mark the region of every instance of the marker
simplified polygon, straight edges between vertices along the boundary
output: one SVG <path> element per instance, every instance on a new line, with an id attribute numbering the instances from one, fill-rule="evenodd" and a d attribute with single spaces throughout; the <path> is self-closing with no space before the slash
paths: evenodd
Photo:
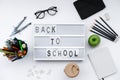
<path id="1" fill-rule="evenodd" d="M 23 48 L 22 45 L 21 40 L 19 40 L 19 44 L 22 52 L 23 52 Z"/>

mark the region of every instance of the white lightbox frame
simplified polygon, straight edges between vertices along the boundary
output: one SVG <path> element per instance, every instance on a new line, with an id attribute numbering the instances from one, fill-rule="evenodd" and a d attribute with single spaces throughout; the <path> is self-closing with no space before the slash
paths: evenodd
<path id="1" fill-rule="evenodd" d="M 85 51 L 85 28 L 84 24 L 35 24 L 33 27 L 33 59 L 36 60 L 84 60 L 85 54 L 86 56 Z M 47 50 L 52 50 L 50 51 L 56 50 L 56 52 L 60 50 L 62 55 L 62 56 L 60 56 L 58 55 L 54 57 L 52 54 L 50 57 L 46 56 L 46 51 L 49 51 Z M 60 38 L 61 39 L 61 43 L 58 45 L 50 45 L 49 41 L 52 37 L 56 39 L 56 38 Z M 73 56 L 71 57 L 67 55 L 68 56 L 63 56 L 62 52 L 63 51 L 64 51 L 64 53 L 68 51 L 68 54 L 69 54 L 70 50 L 72 54 L 72 52 L 76 52 L 76 53 L 78 57 Z M 48 33 L 44 31 L 42 31 L 42 27 L 43 27 L 47 29 L 48 25 L 50 27 Z M 39 31 L 35 32 L 36 27 L 39 27 Z M 53 32 L 52 34 L 52 29 L 51 27 L 55 26 L 53 27 L 55 27 L 53 31 Z M 40 40 L 36 40 L 37 37 Z M 50 28 L 51 28 L 51 32 L 50 33 Z M 65 51 L 63 50 L 67 50 L 67 51 Z M 76 42 L 75 44 L 73 43 Z M 63 40 L 65 41 L 62 41 Z M 72 43 L 69 43 L 70 42 Z M 72 46 L 73 45 L 75 46 Z"/>

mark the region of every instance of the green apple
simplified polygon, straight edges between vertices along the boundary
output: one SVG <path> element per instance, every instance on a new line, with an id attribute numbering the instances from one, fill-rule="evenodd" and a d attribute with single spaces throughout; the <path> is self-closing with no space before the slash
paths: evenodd
<path id="1" fill-rule="evenodd" d="M 93 47 L 97 46 L 100 42 L 100 37 L 99 36 L 94 34 L 95 35 L 91 35 L 88 40 L 89 45 Z"/>

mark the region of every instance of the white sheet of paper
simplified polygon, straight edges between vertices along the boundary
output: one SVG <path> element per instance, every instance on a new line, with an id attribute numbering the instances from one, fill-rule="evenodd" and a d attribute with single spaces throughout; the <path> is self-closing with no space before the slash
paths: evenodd
<path id="1" fill-rule="evenodd" d="M 92 65 L 93 65 L 93 67 L 99 79 L 101 79 L 111 75 L 116 72 L 116 68 L 114 64 L 113 60 L 108 48 L 101 48 L 96 50 L 93 52 L 94 53 L 88 55 Z"/>

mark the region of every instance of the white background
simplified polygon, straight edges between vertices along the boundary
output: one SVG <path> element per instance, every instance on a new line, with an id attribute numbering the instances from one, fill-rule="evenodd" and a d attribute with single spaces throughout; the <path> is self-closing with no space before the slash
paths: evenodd
<path id="1" fill-rule="evenodd" d="M 84 22 L 86 26 L 86 53 L 88 54 L 92 51 L 96 49 L 94 48 L 90 48 L 87 43 L 87 39 L 91 33 L 88 29 L 90 28 L 94 21 L 94 19 L 96 19 L 100 16 L 104 17 L 104 14 L 107 13 L 110 15 L 110 19 L 108 22 L 120 36 L 120 0 L 104 0 L 106 7 L 105 9 L 98 13 L 82 21 L 80 18 L 73 5 L 74 0 L 0 0 L 0 47 L 2 48 L 5 44 L 5 40 L 10 38 L 9 36 L 11 33 L 14 27 L 15 26 L 22 20 L 24 16 L 27 16 L 27 20 L 23 23 L 23 26 L 29 22 L 32 22 L 33 24 L 19 34 L 16 35 L 17 38 L 24 40 L 28 43 L 29 49 L 28 54 L 23 59 L 13 62 L 9 61 L 5 56 L 4 58 L 1 52 L 0 57 L 0 79 L 3 80 L 51 80 L 98 80 L 93 69 L 87 56 L 85 61 L 74 62 L 79 65 L 80 69 L 80 73 L 77 77 L 73 78 L 72 79 L 67 77 L 64 73 L 64 68 L 68 62 L 58 61 L 60 62 L 54 61 L 55 62 L 49 61 L 44 61 L 46 62 L 40 61 L 34 61 L 33 58 L 32 53 L 33 55 L 32 48 L 32 28 L 34 24 L 49 24 L 47 23 L 54 24 L 61 24 L 65 23 L 68 24 L 76 23 L 80 23 Z M 101 38 L 101 43 L 97 48 L 103 47 L 107 47 L 109 48 L 114 61 L 118 72 L 115 74 L 109 77 L 105 78 L 105 80 L 119 80 L 120 78 L 120 51 L 120 40 L 116 43 L 107 40 L 103 38 Z M 37 10 L 47 9 L 47 8 L 51 6 L 57 6 L 58 8 L 58 13 L 54 16 L 50 16 L 46 14 L 45 18 L 40 20 L 36 20 L 34 14 Z"/>

